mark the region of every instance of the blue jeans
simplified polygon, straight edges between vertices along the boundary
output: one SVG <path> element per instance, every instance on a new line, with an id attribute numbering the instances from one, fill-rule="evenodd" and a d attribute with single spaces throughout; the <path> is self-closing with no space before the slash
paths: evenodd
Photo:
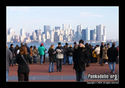
<path id="1" fill-rule="evenodd" d="M 52 72 L 50 71 L 54 72 L 54 62 L 50 62 L 49 67 L 49 72 Z"/>
<path id="2" fill-rule="evenodd" d="M 103 64 L 103 58 L 100 58 L 99 63 L 100 65 Z"/>
<path id="3" fill-rule="evenodd" d="M 69 56 L 69 64 L 72 64 L 73 60 L 72 56 Z"/>
<path id="4" fill-rule="evenodd" d="M 41 55 L 40 58 L 40 64 L 43 64 L 43 61 L 44 55 Z"/>
<path id="5" fill-rule="evenodd" d="M 109 67 L 112 72 L 115 72 L 115 67 L 116 63 L 114 62 L 109 62 Z"/>
<path id="6" fill-rule="evenodd" d="M 57 59 L 57 73 L 58 71 L 61 72 L 62 68 L 62 59 Z"/>
<path id="7" fill-rule="evenodd" d="M 6 83 L 8 81 L 8 77 L 9 71 L 6 71 Z"/>
<path id="8" fill-rule="evenodd" d="M 79 82 L 83 82 L 84 80 L 84 71 L 78 72 L 77 70 L 76 72 L 76 81 Z"/>

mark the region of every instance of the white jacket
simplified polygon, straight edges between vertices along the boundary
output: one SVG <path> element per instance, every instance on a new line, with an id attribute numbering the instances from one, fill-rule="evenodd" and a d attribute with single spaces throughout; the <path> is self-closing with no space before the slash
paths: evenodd
<path id="1" fill-rule="evenodd" d="M 99 55 L 100 53 L 100 47 L 97 47 L 95 50 L 96 54 Z"/>

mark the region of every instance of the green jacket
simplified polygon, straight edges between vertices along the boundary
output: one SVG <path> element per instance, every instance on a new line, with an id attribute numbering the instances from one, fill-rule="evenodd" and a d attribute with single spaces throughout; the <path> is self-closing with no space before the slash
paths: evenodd
<path id="1" fill-rule="evenodd" d="M 39 55 L 44 55 L 45 53 L 44 54 L 45 48 L 44 46 L 40 46 L 38 49 Z"/>

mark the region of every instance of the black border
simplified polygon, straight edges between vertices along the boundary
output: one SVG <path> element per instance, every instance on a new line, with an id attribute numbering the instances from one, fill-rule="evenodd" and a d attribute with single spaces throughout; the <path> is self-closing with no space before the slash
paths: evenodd
<path id="1" fill-rule="evenodd" d="M 97 84 L 99 85 L 95 84 L 78 83 L 74 82 L 48 82 L 50 83 L 44 82 L 29 82 L 31 83 L 23 82 L 22 83 L 16 82 L 5 82 L 5 79 L 6 75 L 5 77 L 6 72 L 5 74 L 6 65 L 4 64 L 6 60 L 3 58 L 5 58 L 6 50 L 6 29 L 5 31 L 6 27 L 6 6 L 119 6 L 119 9 L 120 7 L 120 1 L 118 0 L 57 0 L 59 1 L 53 0 L 4 0 L 1 2 L 0 0 L 1 5 L 0 6 L 0 11 L 1 11 L 0 13 L 1 17 L 0 15 L 0 20 L 2 24 L 0 24 L 0 39 L 1 37 L 0 41 L 1 47 L 0 45 L 1 49 L 0 47 L 1 54 L 0 54 L 2 57 L 1 56 L 2 61 L 0 61 L 1 65 L 0 63 L 0 86 L 3 86 L 3 88 L 13 87 L 14 88 L 14 85 L 17 88 L 23 88 L 40 87 L 58 87 L 56 86 L 60 87 L 81 88 L 86 87 L 84 88 L 88 87 L 93 88 L 93 87 L 102 88 L 112 88 L 116 87 L 118 88 L 119 86 L 119 84 L 116 85 L 112 84 L 104 85 L 106 84 Z M 119 23 L 120 23 L 120 19 L 119 18 Z M 120 9 L 118 10 L 121 11 Z M 121 26 L 120 24 L 118 25 Z M 119 32 L 120 34 L 120 31 Z"/>

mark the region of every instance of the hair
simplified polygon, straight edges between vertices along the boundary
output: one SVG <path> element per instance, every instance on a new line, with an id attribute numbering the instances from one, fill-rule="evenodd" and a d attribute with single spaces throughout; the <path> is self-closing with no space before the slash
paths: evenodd
<path id="1" fill-rule="evenodd" d="M 36 49 L 36 46 L 32 47 L 35 49 Z"/>
<path id="2" fill-rule="evenodd" d="M 53 45 L 51 45 L 50 48 L 51 49 L 55 46 Z"/>
<path id="3" fill-rule="evenodd" d="M 29 47 L 32 48 L 32 46 Z"/>
<path id="4" fill-rule="evenodd" d="M 80 43 L 84 44 L 84 42 L 81 38 L 81 40 L 79 40 L 79 45 Z"/>
<path id="5" fill-rule="evenodd" d="M 27 49 L 25 45 L 23 45 L 20 49 L 20 54 L 23 55 L 27 55 Z"/>
<path id="6" fill-rule="evenodd" d="M 115 42 L 113 42 L 112 45 L 112 47 L 115 47 Z"/>
<path id="7" fill-rule="evenodd" d="M 72 45 L 68 46 L 71 47 L 72 47 Z"/>
<path id="8" fill-rule="evenodd" d="M 65 45 L 68 45 L 68 43 L 65 43 Z"/>
<path id="9" fill-rule="evenodd" d="M 74 44 L 77 44 L 75 41 Z"/>
<path id="10" fill-rule="evenodd" d="M 14 45 L 12 44 L 9 46 L 12 47 Z"/>
<path id="11" fill-rule="evenodd" d="M 61 42 L 59 42 L 58 45 L 61 45 Z"/>

